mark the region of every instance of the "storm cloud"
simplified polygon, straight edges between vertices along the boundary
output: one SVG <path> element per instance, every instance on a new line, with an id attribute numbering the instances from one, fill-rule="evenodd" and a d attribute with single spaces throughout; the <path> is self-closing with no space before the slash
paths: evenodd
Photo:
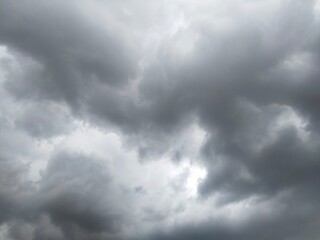
<path id="1" fill-rule="evenodd" d="M 320 219 L 320 104 L 320 1 L 314 0 L 218 1 L 214 0 L 114 1 L 86 0 L 80 1 L 0 0 L 0 239 L 20 240 L 113 239 L 160 239 L 238 240 L 271 239 L 287 240 L 318 239 Z"/>

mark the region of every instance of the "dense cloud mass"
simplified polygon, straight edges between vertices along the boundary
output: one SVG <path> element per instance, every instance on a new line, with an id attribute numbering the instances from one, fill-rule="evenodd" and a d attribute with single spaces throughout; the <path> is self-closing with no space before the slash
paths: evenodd
<path id="1" fill-rule="evenodd" d="M 268 0 L 264 1 L 242 0 L 162 0 L 113 1 L 89 0 L 78 1 L 0 0 L 0 239 L 19 240 L 108 240 L 181 240 L 195 239 L 204 240 L 315 240 L 319 238 L 320 211 L 320 0 Z"/>

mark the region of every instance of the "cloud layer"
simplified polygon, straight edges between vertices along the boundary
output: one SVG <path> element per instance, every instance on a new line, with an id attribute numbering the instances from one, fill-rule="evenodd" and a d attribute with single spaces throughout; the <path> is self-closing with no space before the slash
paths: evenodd
<path id="1" fill-rule="evenodd" d="M 20 240 L 110 239 L 197 239 L 234 240 L 273 239 L 286 240 L 315 239 L 319 236 L 320 210 L 320 194 L 318 187 L 320 172 L 320 92 L 320 2 L 315 0 L 217 1 L 176 0 L 172 1 L 99 1 L 45 1 L 36 0 L 16 1 L 0 0 L 0 235 L 0 239 Z"/>

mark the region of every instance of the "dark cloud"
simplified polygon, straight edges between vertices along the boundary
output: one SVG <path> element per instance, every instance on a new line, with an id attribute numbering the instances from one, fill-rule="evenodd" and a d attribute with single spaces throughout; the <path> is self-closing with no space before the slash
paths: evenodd
<path id="1" fill-rule="evenodd" d="M 320 62 L 318 1 L 235 1 L 196 3 L 192 1 L 138 2 L 64 1 L 43 2 L 36 0 L 28 0 L 23 2 L 0 0 L 0 41 L 11 57 L 0 61 L 1 101 L 0 127 L 0 223 L 8 228 L 8 235 L 13 239 L 128 239 L 134 238 L 161 239 L 315 239 L 319 234 L 319 194 L 317 189 L 320 173 L 319 99 L 320 75 L 318 67 Z M 182 202 L 176 210 L 165 206 L 159 196 L 159 209 L 143 202 L 151 196 L 155 188 L 125 181 L 134 181 L 139 176 L 118 176 L 119 169 L 126 169 L 118 162 L 119 156 L 112 151 L 113 165 L 107 165 L 108 160 L 84 153 L 83 144 L 76 151 L 64 150 L 45 141 L 72 134 L 77 121 L 105 132 L 112 131 L 119 135 L 124 144 L 134 150 L 140 160 L 170 157 L 177 166 L 188 158 L 206 168 L 207 176 L 198 187 L 199 199 Z M 236 223 L 228 216 L 207 217 L 202 211 L 183 220 L 179 216 L 198 203 L 210 211 L 212 205 L 220 209 L 251 200 L 254 213 L 243 214 Z M 203 143 L 199 151 L 190 153 L 193 136 L 184 133 L 194 124 L 204 132 Z M 182 191 L 191 174 L 187 171 L 168 186 L 175 197 Z M 28 179 L 40 157 L 48 164 L 37 181 Z M 51 147 L 34 145 L 37 140 Z"/>
<path id="2" fill-rule="evenodd" d="M 32 0 L 21 3 L 16 3 L 8 1 L 1 1 L 1 23 L 0 30 L 1 41 L 19 51 L 28 55 L 38 65 L 31 76 L 25 76 L 16 83 L 9 83 L 11 89 L 18 97 L 22 95 L 33 98 L 37 97 L 67 101 L 71 104 L 78 104 L 83 95 L 87 84 L 98 82 L 112 86 L 119 85 L 126 83 L 129 77 L 133 75 L 135 66 L 132 61 L 133 53 L 127 46 L 121 26 L 112 31 L 112 26 L 107 26 L 98 22 L 92 22 L 88 19 L 84 9 L 77 7 L 74 2 L 65 3 L 58 1 L 47 3 Z M 23 92 L 27 88 L 29 93 Z"/>
<path id="3" fill-rule="evenodd" d="M 61 226 L 65 232 L 72 232 L 74 227 L 86 230 L 90 232 L 101 231 L 105 230 L 110 232 L 119 231 L 121 217 L 111 205 L 115 203 L 110 194 L 112 194 L 108 189 L 112 180 L 108 173 L 103 170 L 105 169 L 93 160 L 80 155 L 76 155 L 61 153 L 50 162 L 45 175 L 43 176 L 44 180 L 41 186 L 41 194 L 44 199 L 44 211 L 48 213 L 53 222 Z"/>
<path id="4" fill-rule="evenodd" d="M 110 175 L 97 159 L 79 154 L 62 152 L 52 158 L 38 186 L 38 187 L 30 182 L 23 181 L 26 171 L 26 167 L 22 164 L 15 166 L 13 162 L 1 160 L 1 166 L 3 170 L 1 177 L 2 186 L 0 192 L 1 214 L 1 223 L 8 223 L 9 234 L 12 239 L 86 239 L 118 239 L 121 229 L 128 223 L 129 219 L 125 214 L 126 207 L 119 203 L 122 201 L 124 205 L 126 200 L 121 200 L 121 192 L 116 188 Z"/>
<path id="5" fill-rule="evenodd" d="M 263 216 L 255 217 L 249 221 L 245 222 L 245 224 L 239 226 L 231 223 L 214 221 L 210 224 L 206 223 L 195 226 L 189 226 L 175 229 L 174 231 L 170 231 L 166 233 L 163 232 L 150 236 L 150 239 L 155 239 L 159 240 L 164 239 L 176 240 L 189 239 L 202 239 L 206 240 L 213 239 L 221 240 L 238 239 L 263 239 L 267 240 L 272 239 L 302 239 L 305 237 L 312 239 L 316 239 L 318 235 L 318 232 L 313 222 L 305 221 L 304 215 L 296 215 L 298 214 L 285 211 L 281 213 L 287 217 L 279 216 L 275 213 L 273 217 L 265 217 Z M 320 219 L 316 217 L 311 219 L 316 222 Z M 310 220 L 310 215 L 308 215 L 308 220 Z"/>
<path id="6" fill-rule="evenodd" d="M 317 180 L 320 171 L 318 157 L 319 159 L 319 146 L 312 143 L 303 141 L 298 135 L 296 129 L 289 127 L 280 131 L 279 135 L 272 143 L 267 145 L 258 153 L 241 154 L 237 153 L 233 156 L 227 155 L 210 163 L 209 170 L 210 168 L 212 173 L 200 188 L 204 196 L 211 192 L 226 193 L 226 197 L 234 201 L 243 198 L 247 198 L 253 195 L 270 198 L 282 191 L 293 188 L 304 189 L 313 188 L 313 185 Z"/>
<path id="7" fill-rule="evenodd" d="M 29 207 L 30 202 L 30 198 L 35 189 L 27 183 L 24 179 L 26 173 L 25 169 L 28 168 L 24 164 L 18 161 L 1 158 L 0 160 L 1 170 L 1 176 L 0 201 L 0 208 L 1 216 L 0 220 L 1 224 L 2 224 L 13 219 L 17 216 L 28 217 L 24 216 L 29 214 L 25 207 Z"/>

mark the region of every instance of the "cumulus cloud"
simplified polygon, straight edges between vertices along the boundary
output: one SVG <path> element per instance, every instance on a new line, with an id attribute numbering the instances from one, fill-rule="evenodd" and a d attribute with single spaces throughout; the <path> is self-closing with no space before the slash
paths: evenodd
<path id="1" fill-rule="evenodd" d="M 317 239 L 318 234 L 320 193 L 317 189 L 320 173 L 319 99 L 320 78 L 319 65 L 320 61 L 319 2 L 314 0 L 221 1 L 211 0 L 198 2 L 194 0 L 154 1 L 56 1 L 46 2 L 36 0 L 18 1 L 0 0 L 0 208 L 0 238 L 16 240 L 21 239 L 247 239 Z"/>

